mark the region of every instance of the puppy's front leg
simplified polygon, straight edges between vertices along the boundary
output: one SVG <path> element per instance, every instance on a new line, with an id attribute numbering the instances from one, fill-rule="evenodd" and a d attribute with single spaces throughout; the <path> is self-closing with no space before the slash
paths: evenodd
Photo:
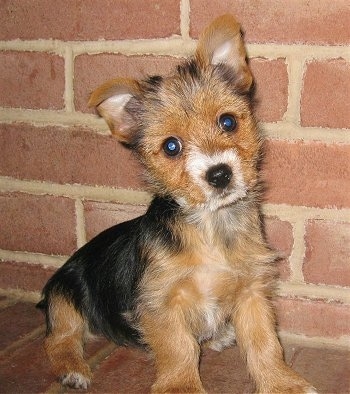
<path id="1" fill-rule="evenodd" d="M 152 388 L 152 393 L 205 393 L 199 375 L 199 363 L 200 349 L 199 345 L 191 333 L 187 326 L 182 312 L 180 308 L 173 308 L 160 316 L 156 314 L 145 314 L 142 318 L 142 324 L 144 335 L 144 339 L 153 351 L 155 357 L 156 371 L 156 380 Z"/>
<path id="2" fill-rule="evenodd" d="M 266 296 L 266 286 L 258 281 L 250 284 L 241 291 L 238 297 L 233 319 L 235 326 L 236 338 L 243 354 L 246 356 L 248 369 L 256 384 L 258 393 L 316 393 L 311 385 L 285 364 L 281 347 L 276 334 L 274 313 L 271 305 Z"/>

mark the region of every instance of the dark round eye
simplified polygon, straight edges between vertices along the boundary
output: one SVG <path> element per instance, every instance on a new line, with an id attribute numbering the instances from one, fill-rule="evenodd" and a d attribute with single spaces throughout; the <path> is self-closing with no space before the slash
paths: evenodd
<path id="1" fill-rule="evenodd" d="M 182 146 L 181 142 L 178 138 L 174 137 L 170 137 L 166 139 L 163 144 L 163 149 L 165 153 L 169 156 L 173 157 L 178 155 L 181 151 L 182 150 Z"/>
<path id="2" fill-rule="evenodd" d="M 237 122 L 234 116 L 230 114 L 223 114 L 219 116 L 218 120 L 218 124 L 221 129 L 226 132 L 231 132 L 235 130 L 237 126 Z"/>

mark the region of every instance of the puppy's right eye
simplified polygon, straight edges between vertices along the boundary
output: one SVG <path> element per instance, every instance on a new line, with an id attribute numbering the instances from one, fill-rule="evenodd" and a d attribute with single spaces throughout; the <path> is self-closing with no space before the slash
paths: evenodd
<path id="1" fill-rule="evenodd" d="M 230 114 L 226 113 L 224 114 L 222 114 L 218 119 L 218 124 L 221 129 L 226 132 L 232 132 L 236 130 L 237 126 L 237 122 L 234 116 Z"/>
<path id="2" fill-rule="evenodd" d="M 163 149 L 166 155 L 172 157 L 176 156 L 180 154 L 182 150 L 182 146 L 181 142 L 178 138 L 174 137 L 170 137 L 166 139 L 163 144 Z"/>

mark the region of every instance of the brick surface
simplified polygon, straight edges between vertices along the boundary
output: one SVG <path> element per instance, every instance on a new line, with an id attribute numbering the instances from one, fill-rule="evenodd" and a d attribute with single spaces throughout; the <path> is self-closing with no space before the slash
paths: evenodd
<path id="1" fill-rule="evenodd" d="M 55 376 L 51 373 L 48 361 L 42 345 L 42 338 L 40 337 L 22 346 L 20 350 L 15 351 L 7 360 L 6 362 L 0 365 L 0 373 L 1 391 L 4 393 L 41 393 L 45 392 L 55 379 Z"/>
<path id="2" fill-rule="evenodd" d="M 33 330 L 43 323 L 43 315 L 34 309 L 34 304 L 19 302 L 0 311 L 0 341 L 5 347 L 11 345 L 11 352 L 1 352 L 5 348 L 0 347 L 0 372 L 1 392 L 8 393 L 77 392 L 74 390 L 60 387 L 51 371 L 47 357 L 43 350 L 43 334 L 34 335 Z M 87 344 L 85 355 L 94 370 L 92 385 L 87 392 L 104 393 L 145 393 L 149 391 L 155 377 L 155 372 L 153 360 L 149 354 L 140 349 L 119 347 L 115 348 L 103 338 L 99 338 Z M 310 348 L 303 341 L 303 345 L 293 342 L 287 342 L 283 344 L 286 362 L 306 378 L 317 388 L 319 393 L 344 393 L 348 391 L 349 355 L 347 350 L 320 348 Z M 246 367 L 237 347 L 232 347 L 220 353 L 204 349 L 200 366 L 200 371 L 204 386 L 208 393 L 249 393 L 254 391 L 254 387 L 247 374 Z"/>
<path id="3" fill-rule="evenodd" d="M 346 44 L 350 42 L 350 26 L 348 22 L 350 17 L 350 5 L 347 0 L 327 1 L 311 0 L 307 1 L 301 0 L 286 1 L 282 0 L 263 0 L 251 2 L 244 0 L 237 0 L 233 2 L 229 0 L 222 0 L 218 2 L 214 2 L 199 0 L 191 0 L 191 18 L 190 33 L 192 37 L 198 37 L 203 28 L 215 17 L 228 12 L 236 16 L 241 23 L 246 34 L 247 42 L 263 43 L 267 42 L 286 43 L 325 44 L 333 45 L 338 44 Z"/>
<path id="4" fill-rule="evenodd" d="M 4 350 L 8 346 L 14 342 L 22 338 L 41 325 L 44 324 L 44 317 L 42 313 L 35 308 L 34 304 L 30 303 L 19 302 L 4 309 L 0 309 L 0 351 Z"/>
<path id="5" fill-rule="evenodd" d="M 0 53 L 0 106 L 5 107 L 16 107 L 34 109 L 62 109 L 64 105 L 63 94 L 64 96 L 64 60 L 60 56 L 45 53 L 25 52 L 16 52 L 11 51 Z"/>
<path id="6" fill-rule="evenodd" d="M 202 356 L 200 367 L 200 371 L 203 384 L 208 393 L 234 393 L 238 394 L 245 393 L 250 393 L 254 392 L 254 386 L 249 376 L 244 362 L 237 346 L 226 349 L 221 352 L 217 352 L 210 350 L 205 350 Z"/>
<path id="7" fill-rule="evenodd" d="M 47 281 L 52 275 L 56 270 L 53 268 L 45 268 L 40 265 L 31 264 L 23 262 L 12 262 L 4 261 L 0 263 L 0 288 L 5 289 L 21 289 L 27 291 L 41 291 L 43 287 Z"/>
<path id="8" fill-rule="evenodd" d="M 70 254 L 76 247 L 75 222 L 75 212 L 74 201 L 63 197 L 41 196 L 36 196 L 19 193 L 0 194 L 0 220 L 1 224 L 0 241 L 0 248 L 4 249 L 43 253 L 52 254 Z"/>
<path id="9" fill-rule="evenodd" d="M 144 206 L 139 206 L 128 204 L 117 204 L 107 203 L 91 202 L 84 202 L 85 223 L 87 240 L 89 240 L 105 229 L 117 224 L 137 217 L 145 213 L 146 207 Z"/>
<path id="10" fill-rule="evenodd" d="M 270 140 L 266 144 L 266 159 L 263 168 L 263 176 L 267 185 L 266 199 L 270 202 L 315 207 L 341 208 L 350 206 L 350 168 L 349 163 L 350 145 L 327 144 L 315 142 L 294 142 L 274 141 Z"/>
<path id="11" fill-rule="evenodd" d="M 147 353 L 138 349 L 120 347 L 110 356 L 96 369 L 91 387 L 89 392 L 96 393 L 100 393 L 112 391 L 122 393 L 146 393 L 150 391 L 150 388 L 155 378 L 155 372 L 152 361 L 150 359 Z"/>
<path id="12" fill-rule="evenodd" d="M 75 1 L 67 0 L 56 1 L 52 0 L 43 1 L 19 0 L 9 0 L 0 2 L 0 39 L 5 40 L 20 38 L 21 39 L 39 39 L 82 40 L 115 39 L 168 37 L 180 33 L 180 8 L 179 1 L 168 0 L 143 2 L 141 7 L 139 1 L 119 0 L 99 0 L 98 6 L 94 0 Z"/>
<path id="13" fill-rule="evenodd" d="M 335 59 L 326 61 L 314 61 L 308 64 L 305 72 L 302 91 L 301 104 L 301 122 L 302 126 L 311 126 L 340 128 L 350 128 L 350 101 L 343 98 L 347 97 L 350 90 L 350 63 L 342 59 Z"/>
<path id="14" fill-rule="evenodd" d="M 139 166 L 129 151 L 121 146 L 113 136 L 99 135 L 86 128 L 74 127 L 69 128 L 53 127 L 35 127 L 31 125 L 18 124 L 0 125 L 0 148 L 2 155 L 0 162 L 0 174 L 21 179 L 30 179 L 56 182 L 62 184 L 81 184 L 113 186 L 123 188 L 141 188 L 141 183 Z"/>
<path id="15" fill-rule="evenodd" d="M 350 374 L 350 359 L 348 350 L 343 350 L 319 348 L 298 348 L 294 357 L 293 368 L 298 372 L 304 376 L 307 380 L 313 384 L 319 393 L 330 393 L 335 394 L 348 393 L 350 390 L 349 378 Z"/>
<path id="16" fill-rule="evenodd" d="M 306 233 L 305 237 L 306 249 L 303 270 L 305 281 L 318 284 L 322 283 L 331 285 L 350 286 L 350 266 L 349 262 L 350 250 L 350 223 L 345 223 L 322 220 L 309 220 L 306 225 Z"/>
<path id="17" fill-rule="evenodd" d="M 276 300 L 277 312 L 277 318 L 280 329 L 285 331 L 308 336 L 315 336 L 339 338 L 340 336 L 350 335 L 350 328 L 349 324 L 350 314 L 350 309 L 349 305 L 344 305 L 333 302 L 328 303 L 316 300 L 308 300 L 288 298 L 280 298 Z"/>
<path id="18" fill-rule="evenodd" d="M 277 262 L 281 280 L 287 280 L 290 276 L 290 271 L 289 258 L 292 251 L 294 241 L 293 234 L 293 230 L 292 226 L 289 222 L 280 220 L 276 217 L 269 217 L 265 219 L 265 228 L 267 240 L 271 246 L 273 248 L 281 254 L 282 260 Z"/>
<path id="19" fill-rule="evenodd" d="M 257 103 L 256 108 L 256 116 L 260 121 L 269 122 L 276 122 L 282 120 L 283 116 L 287 109 L 288 99 L 288 77 L 286 64 L 284 59 L 270 60 L 259 58 L 254 58 L 249 62 L 255 79 L 256 87 L 255 99 Z"/>
<path id="20" fill-rule="evenodd" d="M 108 80 L 119 77 L 126 77 L 140 79 L 147 77 L 148 75 L 161 74 L 167 74 L 175 65 L 179 63 L 179 59 L 163 56 L 129 56 L 110 54 L 100 54 L 96 55 L 80 55 L 75 60 L 75 73 L 74 82 L 75 106 L 77 110 L 85 112 L 93 112 L 93 109 L 88 109 L 87 104 L 90 93 L 100 85 Z"/>

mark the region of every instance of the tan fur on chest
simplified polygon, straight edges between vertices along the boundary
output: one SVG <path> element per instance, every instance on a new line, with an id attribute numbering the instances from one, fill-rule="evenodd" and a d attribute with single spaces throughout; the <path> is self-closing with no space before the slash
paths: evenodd
<path id="1" fill-rule="evenodd" d="M 186 241 L 186 247 L 180 254 L 165 256 L 167 252 L 157 254 L 157 256 L 162 255 L 162 259 L 155 259 L 147 271 L 153 279 L 148 282 L 146 273 L 142 286 L 142 304 L 149 308 L 169 314 L 169 309 L 180 311 L 187 322 L 197 337 L 199 341 L 213 337 L 222 328 L 233 308 L 233 300 L 238 277 L 237 271 L 222 247 L 212 236 L 211 232 L 204 232 L 191 224 L 182 228 L 182 236 Z"/>

